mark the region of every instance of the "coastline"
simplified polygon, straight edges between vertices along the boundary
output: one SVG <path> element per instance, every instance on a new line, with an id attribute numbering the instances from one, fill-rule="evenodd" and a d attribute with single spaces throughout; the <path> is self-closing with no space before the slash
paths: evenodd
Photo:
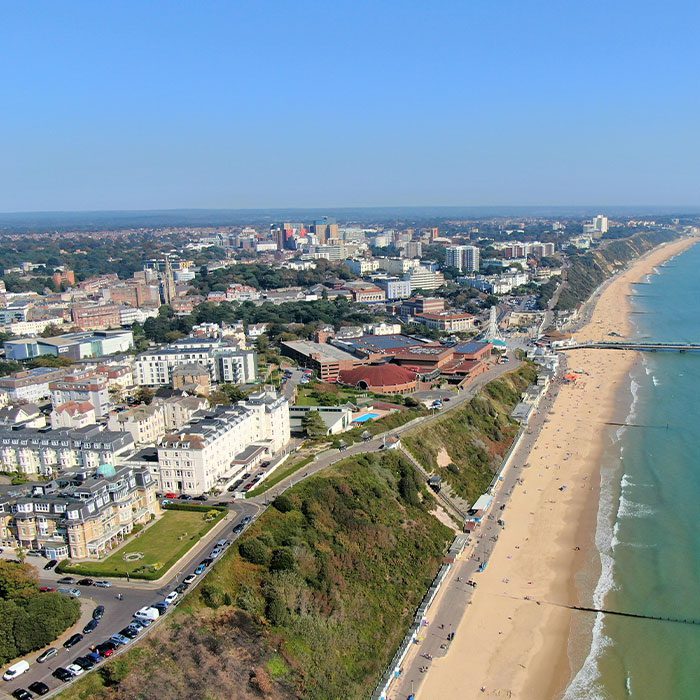
<path id="1" fill-rule="evenodd" d="M 624 422 L 630 407 L 629 377 L 638 353 L 585 349 L 568 354 L 568 370 L 582 370 L 577 381 L 562 386 L 523 471 L 524 483 L 513 494 L 504 515 L 507 523 L 495 547 L 486 571 L 479 575 L 477 590 L 458 628 L 448 656 L 433 662 L 420 691 L 420 697 L 460 698 L 503 697 L 537 699 L 560 697 L 586 656 L 591 634 L 583 640 L 572 639 L 573 623 L 593 624 L 593 617 L 561 606 L 588 602 L 602 570 L 595 542 L 598 515 L 601 458 L 610 441 L 609 422 Z M 585 326 L 574 335 L 581 340 L 599 340 L 614 332 L 626 336 L 630 331 L 630 285 L 651 272 L 656 266 L 696 243 L 698 239 L 683 239 L 654 248 L 603 286 Z"/>

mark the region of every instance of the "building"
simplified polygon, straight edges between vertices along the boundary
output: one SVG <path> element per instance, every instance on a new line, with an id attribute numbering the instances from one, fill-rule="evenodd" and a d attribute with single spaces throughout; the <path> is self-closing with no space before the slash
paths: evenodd
<path id="1" fill-rule="evenodd" d="M 478 272 L 480 265 L 480 251 L 478 247 L 466 245 L 459 245 L 457 246 L 448 246 L 445 250 L 446 255 L 445 260 L 445 265 L 449 267 L 453 267 L 457 269 L 461 272 Z"/>
<path id="2" fill-rule="evenodd" d="M 207 399 L 195 396 L 175 396 L 167 398 L 155 397 L 151 405 L 162 407 L 166 432 L 170 432 L 179 430 L 190 421 L 196 412 L 206 411 L 209 407 L 209 403 Z"/>
<path id="3" fill-rule="evenodd" d="M 344 263 L 356 276 L 363 276 L 375 272 L 379 266 L 378 260 L 374 259 L 347 259 Z"/>
<path id="4" fill-rule="evenodd" d="M 391 275 L 397 275 L 402 276 L 414 269 L 420 267 L 420 260 L 409 258 L 401 258 L 386 257 L 382 258 L 377 258 L 378 268 L 383 270 Z"/>
<path id="5" fill-rule="evenodd" d="M 346 431 L 353 427 L 352 422 L 353 411 L 351 406 L 343 405 L 345 406 L 290 406 L 289 410 L 290 418 L 290 428 L 292 432 L 299 433 L 303 433 L 303 420 L 310 411 L 317 411 L 327 428 L 327 435 L 335 435 Z"/>
<path id="6" fill-rule="evenodd" d="M 403 280 L 397 277 L 385 276 L 374 276 L 372 280 L 376 286 L 384 290 L 386 299 L 390 300 L 405 299 L 411 297 L 411 281 Z"/>
<path id="7" fill-rule="evenodd" d="M 97 420 L 94 407 L 89 401 L 80 402 L 70 401 L 54 408 L 51 413 L 51 427 L 55 429 L 61 428 L 76 429 L 95 424 Z"/>
<path id="8" fill-rule="evenodd" d="M 133 448 L 134 444 L 130 434 L 103 430 L 103 426 L 92 425 L 77 429 L 22 428 L 18 430 L 9 428 L 0 428 L 0 466 L 3 471 L 16 472 L 28 476 L 51 476 L 62 471 L 78 468 L 94 469 L 103 463 L 115 464 L 119 458 Z"/>
<path id="9" fill-rule="evenodd" d="M 119 305 L 124 304 L 135 308 L 148 307 L 160 307 L 160 290 L 158 284 L 150 284 L 137 280 L 128 280 L 120 284 L 107 288 L 103 291 L 103 295 L 106 300 Z"/>
<path id="10" fill-rule="evenodd" d="M 46 416 L 42 413 L 37 405 L 32 403 L 24 403 L 22 404 L 15 404 L 6 406 L 0 409 L 0 426 L 7 427 L 25 427 L 40 428 L 46 426 Z"/>
<path id="11" fill-rule="evenodd" d="M 49 387 L 49 382 L 60 379 L 67 374 L 67 370 L 62 368 L 39 367 L 33 369 L 21 371 L 0 379 L 0 393 L 4 393 L 9 401 L 26 402 L 38 402 L 49 397 L 51 393 Z"/>
<path id="12" fill-rule="evenodd" d="M 426 313 L 438 313 L 444 311 L 446 303 L 443 298 L 435 297 L 428 297 L 416 296 L 404 301 L 399 308 L 399 316 L 403 319 L 413 319 L 417 314 Z"/>
<path id="13" fill-rule="evenodd" d="M 339 383 L 380 394 L 399 394 L 403 395 L 413 393 L 417 388 L 418 383 L 416 372 L 394 364 L 387 363 L 376 365 L 367 365 L 347 370 L 341 370 L 339 374 Z"/>
<path id="14" fill-rule="evenodd" d="M 320 380 L 327 382 L 336 382 L 342 369 L 349 369 L 363 362 L 361 359 L 333 345 L 303 340 L 298 341 L 281 341 L 281 351 L 283 355 L 293 358 L 305 367 L 315 370 Z"/>
<path id="15" fill-rule="evenodd" d="M 208 368 L 198 363 L 186 363 L 173 368 L 171 373 L 172 379 L 172 388 L 178 390 L 194 394 L 208 395 L 211 388 L 211 380 Z"/>
<path id="16" fill-rule="evenodd" d="M 323 245 L 332 240 L 339 240 L 340 238 L 338 225 L 334 219 L 327 217 L 323 217 L 323 218 L 315 221 L 311 227 L 311 232 L 315 237 L 318 244 Z"/>
<path id="17" fill-rule="evenodd" d="M 47 483 L 14 487 L 11 494 L 0 497 L 0 545 L 12 548 L 39 549 L 47 558 L 62 559 L 68 557 L 72 559 L 99 558 L 123 542 L 137 524 L 145 524 L 160 513 L 155 482 L 147 470 L 124 467 L 116 469 L 110 465 L 103 465 L 95 471 L 79 471 L 62 475 Z"/>
<path id="18" fill-rule="evenodd" d="M 421 323 L 430 328 L 448 333 L 463 332 L 474 329 L 475 316 L 466 312 L 452 311 L 442 311 L 435 313 L 427 313 L 417 314 L 415 317 L 416 322 Z"/>
<path id="19" fill-rule="evenodd" d="M 386 292 L 380 287 L 371 283 L 359 280 L 346 283 L 343 288 L 350 291 L 354 302 L 359 303 L 383 303 L 386 299 Z"/>
<path id="20" fill-rule="evenodd" d="M 112 304 L 106 304 L 102 305 L 87 305 L 73 306 L 71 310 L 71 320 L 74 325 L 83 330 L 104 330 L 112 328 L 119 328 L 121 323 L 120 319 L 119 306 Z"/>
<path id="21" fill-rule="evenodd" d="M 418 241 L 408 241 L 403 244 L 402 253 L 405 258 L 422 258 L 422 242 Z"/>
<path id="22" fill-rule="evenodd" d="M 410 282 L 411 290 L 432 290 L 441 287 L 445 282 L 444 275 L 440 272 L 434 271 L 422 266 L 418 266 L 403 275 L 403 279 Z"/>
<path id="23" fill-rule="evenodd" d="M 89 402 L 94 407 L 97 418 L 101 418 L 107 415 L 111 406 L 111 400 L 108 388 L 108 379 L 89 370 L 81 373 L 69 374 L 48 384 L 51 392 L 51 401 L 54 407 L 70 402 Z"/>
<path id="24" fill-rule="evenodd" d="M 161 490 L 190 494 L 201 494 L 222 487 L 245 471 L 253 468 L 264 459 L 282 450 L 288 444 L 290 437 L 289 411 L 286 399 L 277 397 L 274 393 L 263 392 L 233 406 L 220 406 L 192 417 L 190 422 L 178 430 L 165 436 L 158 448 L 158 468 Z"/>
<path id="25" fill-rule="evenodd" d="M 70 286 L 74 286 L 76 282 L 75 275 L 74 271 L 70 270 L 56 270 L 52 276 L 52 280 L 55 288 L 60 289 L 63 284 Z"/>
<path id="26" fill-rule="evenodd" d="M 155 404 L 148 405 L 142 404 L 133 407 L 111 411 L 108 417 L 108 428 L 113 431 L 130 433 L 136 445 L 140 446 L 157 443 L 166 433 L 164 410 L 161 405 Z"/>
<path id="27" fill-rule="evenodd" d="M 223 338 L 203 338 L 188 337 L 179 340 L 167 347 L 142 353 L 136 359 L 135 368 L 136 384 L 148 386 L 171 385 L 173 380 L 172 373 L 175 367 L 182 365 L 196 363 L 207 368 L 211 382 L 223 382 L 240 384 L 256 382 L 257 378 L 257 355 L 254 351 L 240 349 Z"/>
<path id="28" fill-rule="evenodd" d="M 42 355 L 52 355 L 74 360 L 103 356 L 111 354 L 128 352 L 133 346 L 133 333 L 129 330 L 117 330 L 113 331 L 100 331 L 92 333 L 74 333 L 48 338 L 29 338 L 4 341 L 4 346 L 7 359 L 18 360 L 28 359 Z"/>

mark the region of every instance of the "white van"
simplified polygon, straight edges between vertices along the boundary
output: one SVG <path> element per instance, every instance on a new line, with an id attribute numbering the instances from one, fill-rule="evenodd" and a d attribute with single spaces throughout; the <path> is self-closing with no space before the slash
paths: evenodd
<path id="1" fill-rule="evenodd" d="M 151 607 L 143 607 L 136 612 L 133 616 L 136 620 L 147 620 L 152 622 L 156 620 L 160 615 L 158 609 Z"/>
<path id="2" fill-rule="evenodd" d="M 7 681 L 11 681 L 15 679 L 29 670 L 30 666 L 26 660 L 22 660 L 14 664 L 10 667 L 6 671 L 3 676 L 3 680 Z"/>

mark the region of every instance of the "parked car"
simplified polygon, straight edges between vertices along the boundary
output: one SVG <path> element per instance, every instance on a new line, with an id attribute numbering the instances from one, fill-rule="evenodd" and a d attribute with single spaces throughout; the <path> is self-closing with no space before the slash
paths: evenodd
<path id="1" fill-rule="evenodd" d="M 127 645 L 131 640 L 130 638 L 123 635 L 119 633 L 112 635 L 109 641 L 113 641 L 116 644 L 120 646 Z"/>
<path id="2" fill-rule="evenodd" d="M 176 591 L 172 591 L 165 597 L 164 602 L 165 602 L 169 605 L 170 605 L 175 602 L 175 600 L 179 597 L 179 593 Z"/>
<path id="3" fill-rule="evenodd" d="M 209 555 L 211 559 L 215 559 L 220 555 L 222 550 L 217 548 L 215 548 L 215 549 L 211 551 Z"/>
<path id="4" fill-rule="evenodd" d="M 28 691 L 22 688 L 17 688 L 12 692 L 12 696 L 18 700 L 31 700 L 32 696 Z"/>
<path id="5" fill-rule="evenodd" d="M 74 662 L 74 664 L 79 666 L 86 671 L 88 671 L 95 667 L 96 663 L 90 657 L 86 656 L 82 656 L 77 658 Z"/>
<path id="6" fill-rule="evenodd" d="M 28 686 L 28 689 L 35 695 L 41 696 L 45 695 L 50 691 L 49 686 L 44 683 L 39 681 L 35 681 Z"/>
<path id="7" fill-rule="evenodd" d="M 58 560 L 55 559 L 51 559 L 45 564 L 43 568 L 48 571 L 52 569 L 58 564 Z"/>
<path id="8" fill-rule="evenodd" d="M 165 614 L 169 606 L 166 603 L 162 602 L 158 602 L 154 604 L 151 607 L 155 608 L 159 613 L 161 615 Z"/>
<path id="9" fill-rule="evenodd" d="M 199 501 L 207 501 L 208 499 L 208 497 L 206 495 L 202 494 L 200 495 L 196 496 L 192 499 L 194 500 Z"/>
<path id="10" fill-rule="evenodd" d="M 15 679 L 29 670 L 30 666 L 26 660 L 21 660 L 10 666 L 7 670 L 3 675 L 3 680 L 10 681 Z"/>
<path id="11" fill-rule="evenodd" d="M 196 579 L 196 575 L 194 574 L 190 574 L 183 580 L 183 584 L 187 586 L 191 585 Z"/>
<path id="12" fill-rule="evenodd" d="M 241 521 L 244 525 L 247 524 L 252 520 L 251 516 L 244 516 Z"/>
<path id="13" fill-rule="evenodd" d="M 167 499 L 177 499 L 178 496 L 179 495 L 173 492 L 168 492 L 164 494 L 164 497 Z"/>
<path id="14" fill-rule="evenodd" d="M 104 606 L 100 605 L 99 605 L 93 610 L 92 617 L 95 620 L 99 620 L 103 617 L 105 610 Z"/>
<path id="15" fill-rule="evenodd" d="M 58 592 L 67 595 L 74 597 L 81 597 L 81 591 L 76 588 L 67 588 L 63 587 L 58 589 Z"/>
<path id="16" fill-rule="evenodd" d="M 52 676 L 64 682 L 72 680 L 73 674 L 69 672 L 66 668 L 62 667 L 58 667 L 55 671 L 52 672 Z"/>
<path id="17" fill-rule="evenodd" d="M 83 639 L 83 635 L 79 633 L 75 633 L 77 634 L 72 635 L 69 639 L 64 642 L 63 647 L 67 649 L 72 647 L 79 643 Z"/>
<path id="18" fill-rule="evenodd" d="M 194 572 L 194 575 L 199 575 L 203 574 L 206 568 L 207 567 L 203 564 L 199 564 L 201 565 L 198 565 Z"/>
<path id="19" fill-rule="evenodd" d="M 149 624 L 154 621 L 160 616 L 160 612 L 153 607 L 145 606 L 134 613 L 134 617 L 138 622 L 148 621 Z"/>
<path id="20" fill-rule="evenodd" d="M 99 664 L 103 659 L 103 658 L 96 650 L 91 652 L 86 656 L 89 658 L 95 663 L 93 664 Z"/>
<path id="21" fill-rule="evenodd" d="M 75 578 L 68 576 L 58 579 L 57 583 L 60 584 L 71 584 L 75 582 Z"/>
<path id="22" fill-rule="evenodd" d="M 113 654 L 117 647 L 117 645 L 111 641 L 107 641 L 99 644 L 95 647 L 95 651 L 105 658 L 109 658 Z"/>
<path id="23" fill-rule="evenodd" d="M 77 581 L 78 585 L 85 586 L 90 586 L 94 585 L 95 581 L 93 579 L 89 578 L 84 578 Z"/>
<path id="24" fill-rule="evenodd" d="M 30 556 L 34 556 L 39 557 L 43 556 L 41 550 L 33 549 L 29 549 L 26 553 Z"/>
<path id="25" fill-rule="evenodd" d="M 85 670 L 83 667 L 74 663 L 67 666 L 66 669 L 72 676 L 77 677 L 83 674 Z"/>
<path id="26" fill-rule="evenodd" d="M 89 634 L 93 632 L 97 627 L 99 623 L 99 620 L 95 619 L 91 619 L 85 626 L 83 629 L 83 634 Z"/>
<path id="27" fill-rule="evenodd" d="M 126 627 L 121 630 L 118 634 L 128 638 L 130 640 L 134 640 L 138 635 L 138 631 L 134 628 L 130 627 Z"/>
<path id="28" fill-rule="evenodd" d="M 210 566 L 213 562 L 213 559 L 209 558 L 205 558 L 199 563 L 206 567 Z"/>
<path id="29" fill-rule="evenodd" d="M 41 586 L 39 589 L 40 592 L 52 592 L 56 591 L 56 588 L 55 587 L 47 586 Z"/>
<path id="30" fill-rule="evenodd" d="M 94 586 L 102 588 L 107 588 L 112 587 L 113 584 L 111 582 L 104 580 L 98 580 L 100 581 L 95 581 Z"/>
<path id="31" fill-rule="evenodd" d="M 40 654 L 37 658 L 37 663 L 43 663 L 49 660 L 54 657 L 58 655 L 58 650 L 54 647 L 50 647 Z"/>
<path id="32" fill-rule="evenodd" d="M 181 494 L 178 498 L 179 500 L 188 501 L 193 500 L 193 498 L 191 495 L 187 494 Z"/>
<path id="33" fill-rule="evenodd" d="M 184 581 L 177 586 L 176 586 L 175 590 L 178 594 L 182 595 L 186 590 L 188 586 L 188 585 L 184 583 Z"/>

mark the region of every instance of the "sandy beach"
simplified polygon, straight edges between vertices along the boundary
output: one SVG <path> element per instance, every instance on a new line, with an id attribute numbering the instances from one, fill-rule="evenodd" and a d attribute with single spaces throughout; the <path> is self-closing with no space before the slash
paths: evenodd
<path id="1" fill-rule="evenodd" d="M 637 353 L 599 350 L 577 350 L 568 354 L 568 369 L 580 372 L 579 380 L 563 385 L 523 470 L 523 484 L 514 491 L 505 514 L 506 523 L 485 572 L 480 574 L 472 602 L 461 621 L 447 657 L 434 660 L 417 697 L 461 700 L 488 697 L 542 700 L 560 697 L 571 676 L 568 645 L 573 615 L 584 615 L 561 606 L 579 604 L 575 575 L 598 558 L 593 543 L 598 506 L 599 468 L 610 421 L 623 421 L 629 409 L 628 375 Z M 686 239 L 656 248 L 608 283 L 597 301 L 589 322 L 575 336 L 581 340 L 607 339 L 612 331 L 625 337 L 631 328 L 629 319 L 631 284 L 652 272 L 653 268 L 696 242 Z"/>

